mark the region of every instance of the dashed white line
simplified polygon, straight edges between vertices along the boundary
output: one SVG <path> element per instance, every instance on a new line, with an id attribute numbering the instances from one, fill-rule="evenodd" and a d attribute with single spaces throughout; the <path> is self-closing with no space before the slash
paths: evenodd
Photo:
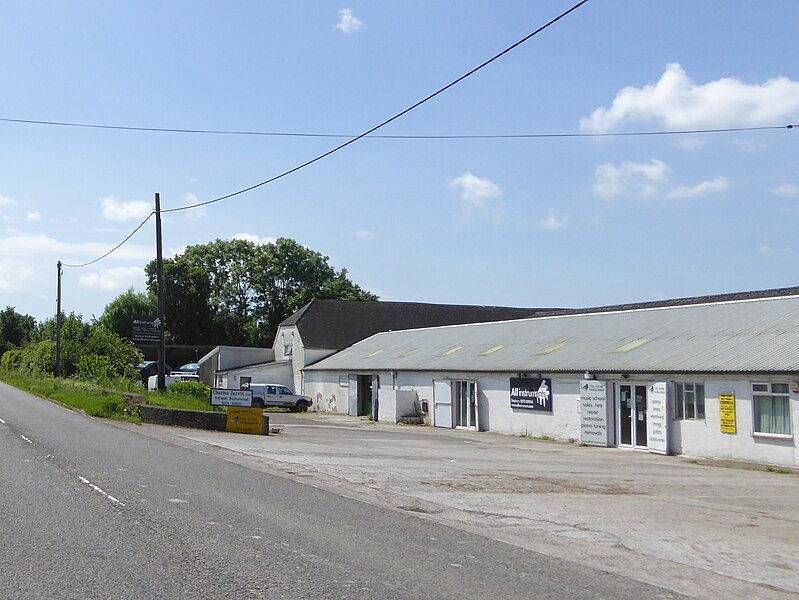
<path id="1" fill-rule="evenodd" d="M 87 479 L 81 476 L 78 476 L 81 482 L 89 486 L 97 492 L 104 496 L 109 500 L 121 506 L 126 506 L 121 501 L 110 495 L 100 488 L 92 483 Z"/>
<path id="2" fill-rule="evenodd" d="M 6 424 L 6 423 L 1 417 L 0 420 L 0 424 Z"/>
<path id="3" fill-rule="evenodd" d="M 23 435 L 21 435 L 21 438 L 27 442 L 32 445 L 34 445 L 34 442 L 25 436 Z"/>

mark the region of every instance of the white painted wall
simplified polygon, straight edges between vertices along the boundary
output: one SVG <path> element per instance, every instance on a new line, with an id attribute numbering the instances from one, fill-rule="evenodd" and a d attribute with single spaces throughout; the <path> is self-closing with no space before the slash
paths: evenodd
<path id="1" fill-rule="evenodd" d="M 706 420 L 702 421 L 674 420 L 673 404 L 669 426 L 670 448 L 672 452 L 697 457 L 748 461 L 795 467 L 799 466 L 799 451 L 796 440 L 799 435 L 799 393 L 795 392 L 797 378 L 717 379 L 698 377 L 678 379 L 654 375 L 639 380 L 648 383 L 664 381 L 669 383 L 669 392 L 673 402 L 672 382 L 689 381 L 704 383 Z M 433 379 L 476 380 L 478 388 L 478 405 L 487 406 L 488 423 L 481 423 L 481 428 L 494 432 L 533 437 L 548 436 L 558 440 L 580 440 L 579 387 L 581 376 L 543 376 L 552 380 L 553 394 L 553 413 L 548 413 L 510 408 L 509 378 L 515 374 L 500 374 L 399 372 L 396 390 L 416 392 L 420 404 L 427 399 L 430 413 L 432 409 Z M 786 439 L 771 438 L 753 434 L 752 381 L 788 383 L 791 390 L 791 409 L 793 437 Z M 305 393 L 314 399 L 317 410 L 347 414 L 348 387 L 339 386 L 339 373 L 310 371 L 305 373 Z M 720 432 L 719 392 L 730 389 L 735 391 L 736 403 L 737 434 L 728 434 Z M 608 383 L 608 402 L 613 406 L 612 417 L 617 418 L 613 385 L 623 381 L 610 379 Z M 393 389 L 392 373 L 380 373 L 380 390 Z M 432 416 L 429 412 L 425 423 L 432 424 Z"/>
<path id="2" fill-rule="evenodd" d="M 752 380 L 704 380 L 706 421 L 672 421 L 672 446 L 675 452 L 697 457 L 741 460 L 784 465 L 799 466 L 799 451 L 796 444 L 797 433 L 799 433 L 799 394 L 791 392 L 792 439 L 771 438 L 754 434 L 752 398 Z M 735 391 L 736 408 L 737 434 L 722 433 L 720 428 L 719 395 L 723 389 Z M 758 378 L 756 382 L 774 382 L 789 383 L 789 389 L 793 387 L 793 380 L 786 378 Z"/>
<path id="3" fill-rule="evenodd" d="M 398 423 L 405 417 L 416 416 L 418 408 L 418 396 L 416 391 L 404 390 L 396 390 L 383 387 L 381 379 L 381 386 L 379 391 L 378 406 L 378 421 L 389 423 Z"/>

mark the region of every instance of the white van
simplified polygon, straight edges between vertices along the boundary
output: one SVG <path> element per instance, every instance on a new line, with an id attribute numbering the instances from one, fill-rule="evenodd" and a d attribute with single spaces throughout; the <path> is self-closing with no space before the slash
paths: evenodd
<path id="1" fill-rule="evenodd" d="M 170 375 L 165 375 L 165 384 L 167 387 L 173 383 L 187 381 L 201 381 L 198 375 L 194 373 L 173 371 Z M 148 390 L 154 391 L 158 390 L 157 375 L 153 375 L 148 378 Z"/>
<path id="2" fill-rule="evenodd" d="M 305 412 L 312 405 L 312 401 L 310 397 L 293 394 L 289 388 L 280 384 L 268 383 L 250 383 L 249 388 L 253 394 L 253 407 L 282 407 L 291 409 L 294 412 Z"/>

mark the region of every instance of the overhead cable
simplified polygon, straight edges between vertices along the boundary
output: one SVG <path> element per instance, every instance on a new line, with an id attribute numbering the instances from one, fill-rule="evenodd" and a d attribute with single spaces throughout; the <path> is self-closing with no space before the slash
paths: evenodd
<path id="1" fill-rule="evenodd" d="M 268 179 L 231 193 L 206 201 L 187 206 L 165 210 L 161 213 L 174 212 L 191 209 L 216 203 L 248 192 L 278 180 L 313 164 L 343 149 L 359 140 L 364 138 L 422 105 L 484 68 L 567 16 L 588 2 L 590 0 L 582 0 L 570 8 L 529 34 L 458 78 L 386 120 L 349 140 L 318 156 Z"/>
<path id="2" fill-rule="evenodd" d="M 298 132 L 196 129 L 111 125 L 8 118 L 0 118 L 0 122 L 111 130 L 170 133 L 280 137 L 353 139 L 361 136 L 373 139 L 404 140 L 458 140 L 481 139 L 525 139 L 548 138 L 588 138 L 707 134 L 791 129 L 799 125 L 791 124 L 776 126 L 731 127 L 723 128 L 618 132 L 568 133 L 561 132 L 547 133 L 483 134 L 381 134 L 362 136 L 351 134 Z"/>

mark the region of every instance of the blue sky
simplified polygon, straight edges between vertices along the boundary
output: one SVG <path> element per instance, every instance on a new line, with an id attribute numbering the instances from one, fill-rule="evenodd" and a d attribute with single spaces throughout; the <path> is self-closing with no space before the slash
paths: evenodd
<path id="1" fill-rule="evenodd" d="M 799 254 L 799 131 L 783 129 L 715 134 L 553 139 L 364 139 L 307 168 L 251 192 L 203 208 L 164 215 L 163 232 L 167 256 L 190 245 L 238 237 L 260 242 L 286 236 L 329 256 L 332 266 L 347 269 L 352 280 L 386 300 L 538 307 L 598 305 L 796 285 Z M 301 2 L 0 2 L 0 117 L 122 126 L 357 135 L 390 117 L 514 43 L 572 5 L 570 0 L 336 3 L 321 0 Z M 453 88 L 378 132 L 387 135 L 428 135 L 649 132 L 694 129 L 782 126 L 799 123 L 799 63 L 796 59 L 797 1 L 595 0 Z M 151 211 L 156 191 L 165 210 L 206 201 L 263 181 L 332 149 L 344 139 L 161 133 L 58 127 L 0 121 L 0 303 L 42 319 L 55 314 L 56 261 L 78 265 L 102 255 L 126 237 Z M 64 269 L 63 308 L 90 318 L 128 287 L 144 290 L 144 265 L 155 256 L 152 220 L 119 250 L 91 267 Z"/>

